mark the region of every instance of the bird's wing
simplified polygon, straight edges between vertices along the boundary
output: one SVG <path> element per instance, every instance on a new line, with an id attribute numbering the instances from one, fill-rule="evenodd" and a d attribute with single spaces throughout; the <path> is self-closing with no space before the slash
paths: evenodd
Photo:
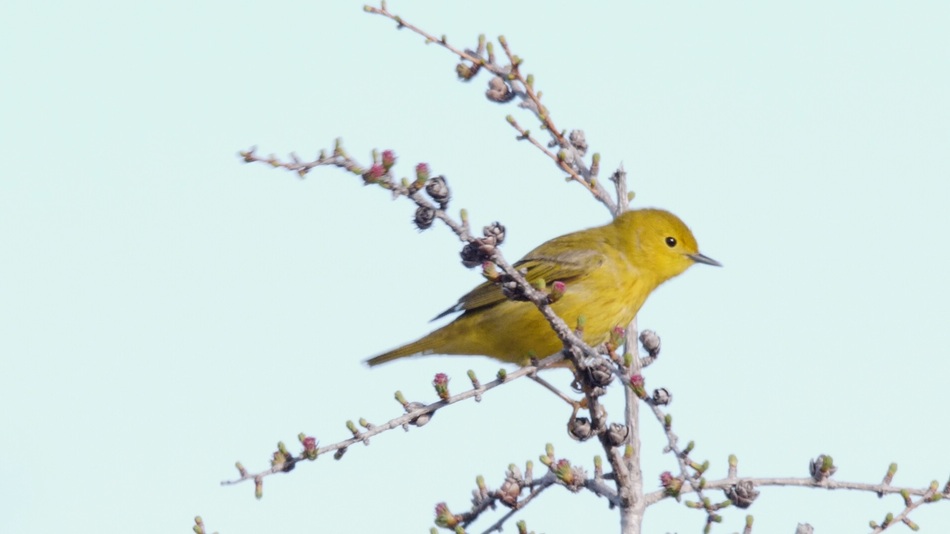
<path id="1" fill-rule="evenodd" d="M 584 243 L 571 234 L 554 239 L 539 247 L 514 264 L 515 269 L 526 270 L 526 279 L 532 283 L 542 279 L 549 285 L 557 280 L 568 283 L 573 279 L 591 272 L 600 266 L 605 261 L 602 252 L 591 247 L 592 243 Z M 499 286 L 490 280 L 481 284 L 459 299 L 457 303 L 434 318 L 434 320 L 458 311 L 468 311 L 496 304 L 507 299 Z"/>

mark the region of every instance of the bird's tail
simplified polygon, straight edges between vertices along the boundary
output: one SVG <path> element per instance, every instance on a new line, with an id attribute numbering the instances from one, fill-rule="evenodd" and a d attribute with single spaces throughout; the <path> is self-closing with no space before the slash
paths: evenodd
<path id="1" fill-rule="evenodd" d="M 396 359 L 420 355 L 433 354 L 434 344 L 432 334 L 416 341 L 376 356 L 364 361 L 368 366 L 372 367 L 386 363 Z"/>

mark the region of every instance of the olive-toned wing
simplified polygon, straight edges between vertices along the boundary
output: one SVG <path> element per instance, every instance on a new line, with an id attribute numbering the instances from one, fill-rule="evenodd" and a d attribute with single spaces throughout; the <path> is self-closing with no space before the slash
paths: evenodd
<path id="1" fill-rule="evenodd" d="M 600 249 L 604 244 L 587 242 L 591 236 L 582 233 L 563 236 L 547 242 L 535 249 L 514 265 L 516 269 L 527 270 L 526 279 L 532 283 L 542 279 L 549 285 L 557 280 L 568 283 L 573 279 L 586 275 L 602 265 L 604 256 Z M 487 280 L 459 299 L 455 305 L 436 316 L 433 320 L 460 311 L 469 311 L 493 305 L 507 299 L 498 285 Z"/>

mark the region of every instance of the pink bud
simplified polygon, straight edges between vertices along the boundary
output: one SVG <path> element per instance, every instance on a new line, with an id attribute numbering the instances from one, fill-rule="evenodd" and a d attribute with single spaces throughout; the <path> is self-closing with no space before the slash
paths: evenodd
<path id="1" fill-rule="evenodd" d="M 419 180 L 428 180 L 430 173 L 429 166 L 425 163 L 419 163 L 416 167 L 416 175 Z"/>
<path id="2" fill-rule="evenodd" d="M 440 399 L 446 400 L 450 397 L 448 386 L 449 378 L 446 374 L 442 373 L 436 374 L 432 383 Z"/>
<path id="3" fill-rule="evenodd" d="M 374 164 L 371 168 L 369 172 L 370 177 L 377 180 L 381 178 L 385 175 L 386 169 L 382 165 L 378 164 Z"/>
<path id="4" fill-rule="evenodd" d="M 666 472 L 661 473 L 660 478 L 661 485 L 664 487 L 669 487 L 673 480 L 673 475 L 668 471 L 664 471 Z"/>
<path id="5" fill-rule="evenodd" d="M 392 167 L 395 163 L 396 159 L 395 153 L 391 150 L 385 150 L 382 154 L 382 164 L 387 170 Z"/>

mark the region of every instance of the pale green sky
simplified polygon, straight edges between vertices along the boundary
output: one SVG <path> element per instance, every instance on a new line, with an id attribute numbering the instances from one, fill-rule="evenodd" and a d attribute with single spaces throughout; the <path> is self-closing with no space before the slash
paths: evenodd
<path id="1" fill-rule="evenodd" d="M 559 455 L 589 466 L 597 447 L 572 443 L 565 433 L 566 408 L 533 383 L 517 383 L 441 414 L 425 429 L 388 433 L 336 462 L 327 458 L 266 482 L 264 500 L 254 501 L 252 487 L 220 488 L 236 460 L 260 470 L 278 439 L 291 443 L 302 430 L 328 443 L 347 437 L 344 420 L 365 417 L 377 424 L 399 414 L 391 393 L 400 388 L 413 400 L 432 400 L 431 375 L 445 371 L 461 389 L 467 368 L 488 379 L 499 365 L 483 358 L 423 358 L 368 370 L 362 359 L 424 334 L 429 320 L 479 280 L 457 262 L 458 244 L 444 227 L 419 234 L 409 223 L 413 208 L 330 168 L 302 180 L 262 166 L 242 166 L 234 153 L 255 143 L 263 153 L 314 155 L 339 135 L 360 158 L 375 147 L 397 151 L 400 175 L 422 160 L 450 179 L 456 208 L 466 207 L 476 227 L 497 219 L 509 227 L 505 253 L 512 260 L 549 237 L 607 221 L 607 213 L 527 144 L 515 142 L 506 113 L 537 132 L 528 114 L 484 100 L 484 79 L 459 84 L 451 55 L 363 11 L 359 2 L 13 2 L 0 6 L 0 126 L 0 532 L 189 532 L 195 513 L 223 534 L 273 531 L 426 533 L 436 501 L 464 511 L 478 473 L 497 487 L 508 463 L 535 459 L 551 441 Z M 543 2 L 393 0 L 389 8 L 457 44 L 472 46 L 478 33 L 505 34 L 532 74 L 560 128 L 582 128 L 608 171 L 624 162 L 639 206 L 668 207 L 692 226 L 704 252 L 726 264 L 723 269 L 697 267 L 660 289 L 645 305 L 639 323 L 663 336 L 664 355 L 647 373 L 647 386 L 670 388 L 675 428 L 722 477 L 728 453 L 737 453 L 743 475 L 804 476 L 811 456 L 833 454 L 842 479 L 877 483 L 892 460 L 901 465 L 895 482 L 919 487 L 950 476 L 945 409 L 950 303 L 947 202 L 950 188 L 950 6 L 942 2 L 696 2 L 563 4 Z M 898 498 L 768 488 L 753 507 L 757 533 L 792 532 L 798 521 L 811 521 L 819 533 L 856 532 L 902 506 Z M 603 500 L 554 488 L 520 515 L 537 532 L 614 532 L 618 520 Z M 667 501 L 648 512 L 646 532 L 699 532 L 703 515 Z M 675 462 L 664 454 L 657 424 L 644 422 L 644 471 L 651 489 Z M 913 514 L 925 533 L 950 530 L 950 508 L 938 503 Z M 745 512 L 728 510 L 718 532 L 740 531 Z"/>

